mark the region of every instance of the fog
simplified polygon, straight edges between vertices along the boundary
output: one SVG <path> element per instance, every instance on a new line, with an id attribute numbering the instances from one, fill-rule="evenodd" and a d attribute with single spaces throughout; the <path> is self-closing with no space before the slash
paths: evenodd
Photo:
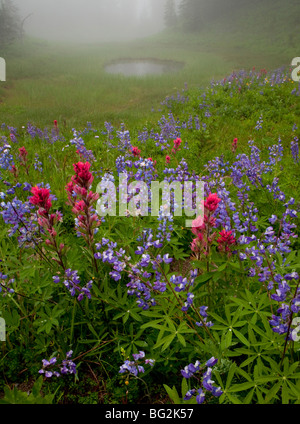
<path id="1" fill-rule="evenodd" d="M 25 19 L 24 24 L 24 29 L 27 35 L 50 40 L 81 42 L 92 42 L 125 41 L 150 35 L 161 31 L 164 27 L 164 14 L 165 0 L 43 0 L 14 0 L 14 4 L 17 6 L 21 19 Z"/>

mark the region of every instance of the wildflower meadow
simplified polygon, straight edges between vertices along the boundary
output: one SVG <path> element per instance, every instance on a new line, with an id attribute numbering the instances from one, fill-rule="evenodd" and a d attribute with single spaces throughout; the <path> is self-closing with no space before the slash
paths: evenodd
<path id="1" fill-rule="evenodd" d="M 58 117 L 44 128 L 28 123 L 16 128 L 11 121 L 2 123 L 0 130 L 0 336 L 0 403 L 111 404 L 300 404 L 299 358 L 300 346 L 299 230 L 300 122 L 300 84 L 292 80 L 289 67 L 272 71 L 263 70 L 237 71 L 200 89 L 186 86 L 173 95 L 161 100 L 159 118 L 155 123 L 149 110 L 149 120 L 138 127 L 88 122 L 84 128 L 67 129 Z M 160 205 L 153 214 L 153 189 L 155 182 L 164 182 L 170 189 L 159 193 Z M 201 196 L 196 195 L 197 186 L 202 188 Z M 188 183 L 191 191 L 184 190 Z"/>

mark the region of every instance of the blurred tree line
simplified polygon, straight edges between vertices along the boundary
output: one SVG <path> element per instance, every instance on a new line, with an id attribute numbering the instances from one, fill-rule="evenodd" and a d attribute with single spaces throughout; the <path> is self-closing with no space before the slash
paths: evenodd
<path id="1" fill-rule="evenodd" d="M 179 2 L 176 0 L 166 0 L 165 7 L 165 23 L 166 27 L 171 28 L 177 27 L 187 32 L 195 32 L 204 29 L 216 19 L 229 13 L 235 9 L 253 6 L 258 3 L 265 2 L 270 2 L 270 0 L 190 0 L 182 0 Z"/>
<path id="2" fill-rule="evenodd" d="M 17 9 L 11 0 L 2 0 L 0 4 L 0 47 L 3 47 L 12 42 L 16 39 L 22 37 L 22 22 L 18 15 Z"/>

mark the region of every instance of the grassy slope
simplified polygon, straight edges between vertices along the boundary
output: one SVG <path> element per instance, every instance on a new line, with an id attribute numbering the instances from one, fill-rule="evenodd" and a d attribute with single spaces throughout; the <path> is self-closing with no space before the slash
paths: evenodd
<path id="1" fill-rule="evenodd" d="M 300 109 L 300 97 L 290 94 L 295 85 L 291 81 L 273 88 L 269 83 L 261 87 L 248 86 L 246 80 L 241 92 L 220 87 L 214 91 L 207 90 L 206 102 L 212 115 L 208 118 L 203 117 L 204 111 L 198 107 L 203 102 L 202 91 L 192 87 L 183 94 L 191 100 L 183 104 L 173 101 L 171 109 L 176 119 L 186 122 L 190 115 L 200 115 L 201 121 L 207 123 L 207 131 L 182 130 L 182 140 L 188 142 L 191 149 L 178 151 L 178 160 L 185 157 L 189 165 L 189 169 L 198 172 L 203 172 L 203 165 L 215 156 L 224 154 L 225 160 L 233 161 L 236 155 L 231 152 L 231 144 L 233 137 L 238 137 L 238 149 L 236 153 L 250 153 L 246 143 L 251 137 L 261 150 L 263 155 L 267 155 L 267 146 L 276 143 L 280 135 L 284 148 L 284 157 L 277 170 L 277 174 L 280 178 L 280 187 L 295 197 L 298 205 L 299 179 L 299 165 L 293 163 L 289 150 L 290 142 L 295 135 L 300 136 L 299 130 L 292 132 L 293 123 L 299 123 Z M 37 182 L 43 181 L 49 182 L 53 191 L 63 206 L 65 193 L 64 186 L 73 173 L 72 164 L 79 157 L 75 153 L 75 147 L 65 148 L 66 142 L 57 142 L 53 145 L 37 139 L 32 140 L 28 135 L 20 135 L 18 144 L 12 144 L 13 155 L 17 157 L 19 147 L 24 144 L 29 153 L 29 160 L 33 161 L 35 152 L 39 152 L 44 168 L 42 175 L 31 166 L 30 171 L 30 181 Z M 73 78 L 77 83 L 76 74 L 82 75 L 82 68 L 77 67 L 75 72 L 74 66 L 79 64 L 77 56 L 73 56 L 73 62 L 62 57 L 63 50 L 55 51 L 55 55 L 60 58 L 62 64 L 70 64 L 65 75 L 61 72 L 58 59 L 50 69 L 48 56 L 54 52 L 49 44 L 45 53 L 45 59 L 39 59 L 40 53 L 43 49 L 42 45 L 31 53 L 35 63 L 41 62 L 36 70 L 36 78 L 41 81 L 52 81 L 52 90 L 56 83 L 62 91 L 67 81 Z M 102 142 L 95 143 L 94 132 L 89 132 L 84 138 L 87 147 L 92 149 L 97 159 L 97 163 L 93 164 L 93 169 L 98 170 L 100 166 L 110 166 L 114 169 L 115 158 L 120 152 L 111 150 L 108 163 L 104 160 L 107 156 L 106 147 Z M 160 172 L 165 166 L 164 158 L 165 152 L 160 153 L 153 143 L 144 144 L 137 143 L 142 150 L 142 156 L 152 156 L 157 159 Z M 33 67 L 20 60 L 19 65 L 27 76 L 28 82 L 32 82 L 31 74 Z M 74 402 L 72 387 L 63 387 L 65 397 L 70 396 L 69 402 Z M 37 113 L 37 120 L 48 122 L 46 115 L 51 108 Z M 255 131 L 255 125 L 261 114 L 264 119 L 262 131 Z M 274 204 L 266 202 L 260 206 L 261 215 L 268 208 L 268 215 Z M 15 115 L 14 105 L 9 123 L 14 124 L 23 115 Z M 156 117 L 168 113 L 168 108 L 163 108 L 162 112 L 152 115 L 151 121 L 155 122 Z M 5 369 L 9 369 L 8 364 L 13 368 L 13 362 L 9 355 L 9 361 L 5 363 Z M 28 180 L 23 171 L 20 177 L 20 181 Z M 27 373 L 18 374 L 17 378 L 24 379 Z M 105 385 L 105 396 L 109 397 L 109 389 Z M 22 371 L 25 367 L 23 362 L 18 370 Z M 102 121 L 93 123 L 102 127 Z M 55 160 L 49 161 L 49 152 Z M 8 189 L 3 184 L 0 191 Z M 51 87 L 47 95 L 51 98 Z M 95 68 L 91 67 L 90 71 L 92 75 Z M 61 165 L 54 168 L 54 162 Z M 44 92 L 45 97 L 48 105 L 49 100 Z M 149 130 L 153 122 L 148 122 Z M 76 396 L 79 392 L 78 385 L 76 389 Z M 72 123 L 78 123 L 75 117 Z M 82 104 L 74 107 L 83 108 Z M 53 109 L 58 107 L 54 102 Z M 56 95 L 60 95 L 58 87 Z M 187 238 L 191 239 L 189 231 Z M 31 373 L 33 368 L 28 367 Z M 32 89 L 36 89 L 34 83 Z M 5 131 L 6 136 L 10 132 Z"/>
<path id="2" fill-rule="evenodd" d="M 118 124 L 122 122 L 132 126 L 147 120 L 155 120 L 159 115 L 150 114 L 152 105 L 157 110 L 161 100 L 167 95 L 181 90 L 186 82 L 192 87 L 206 86 L 212 78 L 218 79 L 229 73 L 234 69 L 257 67 L 271 69 L 290 63 L 292 58 L 299 55 L 297 48 L 300 43 L 299 24 L 296 19 L 299 14 L 299 5 L 296 1 L 283 2 L 275 0 L 269 5 L 252 2 L 242 10 L 232 11 L 222 18 L 213 22 L 200 34 L 183 34 L 179 31 L 168 32 L 127 44 L 104 44 L 83 46 L 67 45 L 58 45 L 36 40 L 27 40 L 23 45 L 15 46 L 6 52 L 0 52 L 0 56 L 5 56 L 7 63 L 7 82 L 0 85 L 0 121 L 10 125 L 21 126 L 30 121 L 42 127 L 51 124 L 54 119 L 64 122 L 67 128 L 82 126 L 89 120 L 95 125 L 108 121 Z M 124 78 L 106 74 L 103 68 L 106 63 L 120 57 L 146 57 L 144 56 L 184 61 L 186 66 L 179 73 L 165 76 L 141 78 Z"/>

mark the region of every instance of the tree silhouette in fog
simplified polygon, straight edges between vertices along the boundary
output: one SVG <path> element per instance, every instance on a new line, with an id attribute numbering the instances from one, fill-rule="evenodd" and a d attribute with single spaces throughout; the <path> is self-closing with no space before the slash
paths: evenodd
<path id="1" fill-rule="evenodd" d="M 11 0 L 2 0 L 0 4 L 0 47 L 3 47 L 8 44 L 14 41 L 15 39 L 20 37 L 21 23 L 17 11 L 17 9 Z"/>

